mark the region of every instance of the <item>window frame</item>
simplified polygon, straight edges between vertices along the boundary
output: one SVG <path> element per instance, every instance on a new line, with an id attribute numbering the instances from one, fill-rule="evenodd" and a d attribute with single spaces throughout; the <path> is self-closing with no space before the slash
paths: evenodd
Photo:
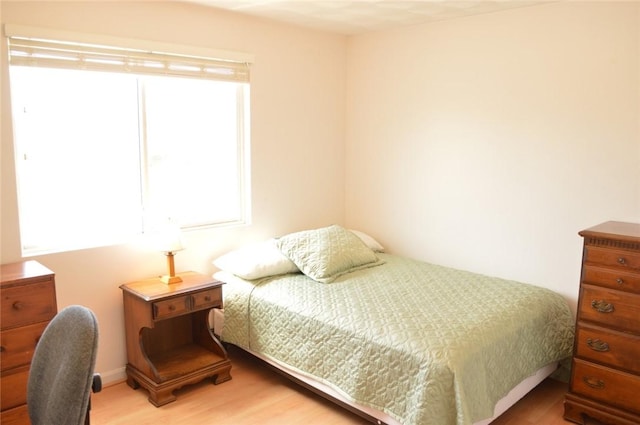
<path id="1" fill-rule="evenodd" d="M 112 61 L 105 63 L 108 72 L 129 73 L 140 75 L 163 75 L 237 82 L 244 87 L 237 89 L 237 129 L 236 146 L 238 158 L 238 177 L 239 215 L 236 220 L 193 224 L 182 228 L 202 228 L 249 224 L 251 219 L 250 166 L 250 128 L 249 101 L 250 97 L 249 68 L 254 56 L 246 53 L 114 37 L 102 35 L 73 33 L 33 27 L 5 24 L 4 28 L 9 54 L 9 69 L 13 65 L 26 65 L 46 68 L 53 67 L 69 69 L 83 68 L 102 70 L 99 60 L 89 67 L 84 61 L 85 53 L 94 49 L 100 54 L 116 52 L 119 58 L 128 55 L 135 58 L 141 66 L 134 66 L 132 70 L 118 70 L 118 66 L 127 68 L 127 63 Z M 61 46 L 65 54 L 76 54 L 80 60 L 74 59 L 70 62 L 65 59 L 59 64 L 45 60 L 45 65 L 22 54 L 34 46 L 45 45 L 45 58 L 47 45 L 57 49 Z M 22 256 L 31 256 L 47 253 L 67 251 L 129 242 L 96 241 L 92 246 L 71 246 L 26 248 L 21 241 Z M 144 206 L 148 196 L 148 186 L 141 181 L 140 194 L 142 203 L 141 208 L 141 234 L 149 232 L 155 221 L 164 220 L 168 217 L 146 217 Z M 141 179 L 148 179 L 148 159 L 144 155 L 147 139 L 140 134 L 139 143 L 140 155 L 139 170 Z M 139 125 L 139 132 L 147 132 L 142 121 Z M 165 67 L 163 72 L 158 72 L 157 62 Z M 20 54 L 11 55 L 16 45 Z M 99 57 L 90 53 L 87 57 Z M 156 64 L 148 68 L 149 63 Z M 16 173 L 20 169 L 16 165 Z"/>

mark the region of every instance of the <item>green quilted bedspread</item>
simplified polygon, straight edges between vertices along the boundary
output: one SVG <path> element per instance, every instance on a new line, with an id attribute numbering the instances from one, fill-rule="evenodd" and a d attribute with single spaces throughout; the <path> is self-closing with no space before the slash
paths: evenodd
<path id="1" fill-rule="evenodd" d="M 377 254 L 386 262 L 382 265 L 349 273 L 328 284 L 319 283 L 301 274 L 289 274 L 251 282 L 230 278 L 224 288 L 225 321 L 222 340 L 284 363 L 333 387 L 351 400 L 385 412 L 405 425 L 466 425 L 492 416 L 495 403 L 519 382 L 547 364 L 569 357 L 572 350 L 574 327 L 572 315 L 565 300 L 558 294 L 540 287 L 480 275 L 386 254 Z"/>

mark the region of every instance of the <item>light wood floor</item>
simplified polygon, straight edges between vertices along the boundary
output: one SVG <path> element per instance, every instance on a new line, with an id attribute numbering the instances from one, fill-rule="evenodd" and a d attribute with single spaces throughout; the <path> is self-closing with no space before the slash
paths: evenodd
<path id="1" fill-rule="evenodd" d="M 209 380 L 176 391 L 177 401 L 158 408 L 147 402 L 148 393 L 143 389 L 134 390 L 122 383 L 103 388 L 101 392 L 92 395 L 91 425 L 115 424 L 158 425 L 205 425 L 209 424 L 224 425 L 249 425 L 262 424 L 294 425 L 363 424 L 367 422 L 353 414 L 292 383 L 242 351 L 232 347 L 229 351 L 233 366 L 231 372 L 233 380 L 214 386 Z M 563 397 L 568 385 L 548 378 L 492 424 L 497 425 L 566 425 L 571 424 L 562 419 Z"/>

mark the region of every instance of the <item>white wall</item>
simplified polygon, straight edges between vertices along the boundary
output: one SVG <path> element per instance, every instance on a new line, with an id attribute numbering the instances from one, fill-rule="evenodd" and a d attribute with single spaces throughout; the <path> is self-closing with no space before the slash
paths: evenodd
<path id="1" fill-rule="evenodd" d="M 21 2 L 1 1 L 0 15 L 3 22 L 109 35 L 248 52 L 256 56 L 251 71 L 251 157 L 253 221 L 250 226 L 227 229 L 214 229 L 185 233 L 187 248 L 176 255 L 176 269 L 213 273 L 211 260 L 220 254 L 246 241 L 257 240 L 297 230 L 342 222 L 344 215 L 344 162 L 346 38 L 216 11 L 202 6 L 175 2 Z M 161 274 L 165 271 L 165 257 L 159 253 L 151 252 L 139 240 L 123 245 L 35 257 L 56 273 L 58 308 L 73 304 L 84 304 L 95 311 L 100 325 L 100 343 L 97 366 L 106 382 L 113 378 L 122 377 L 126 359 L 121 291 L 119 284 Z M 1 263 L 21 260 L 18 227 L 5 46 L 3 42 L 2 61 L 2 155 Z M 43 205 L 43 208 L 64 208 L 64 205 Z"/>
<path id="2" fill-rule="evenodd" d="M 346 224 L 366 230 L 395 252 L 438 263 L 545 286 L 562 293 L 575 309 L 582 247 L 578 231 L 607 220 L 640 220 L 640 2 L 559 2 L 354 37 L 349 40 L 346 163 Z"/>

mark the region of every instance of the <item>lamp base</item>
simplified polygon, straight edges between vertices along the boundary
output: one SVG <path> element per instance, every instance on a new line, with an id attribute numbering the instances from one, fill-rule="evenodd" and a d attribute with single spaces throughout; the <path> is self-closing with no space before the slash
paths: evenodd
<path id="1" fill-rule="evenodd" d="M 179 276 L 175 276 L 163 275 L 165 276 L 161 276 L 160 280 L 164 283 L 167 284 L 171 284 L 175 283 L 182 282 L 182 280 Z"/>

